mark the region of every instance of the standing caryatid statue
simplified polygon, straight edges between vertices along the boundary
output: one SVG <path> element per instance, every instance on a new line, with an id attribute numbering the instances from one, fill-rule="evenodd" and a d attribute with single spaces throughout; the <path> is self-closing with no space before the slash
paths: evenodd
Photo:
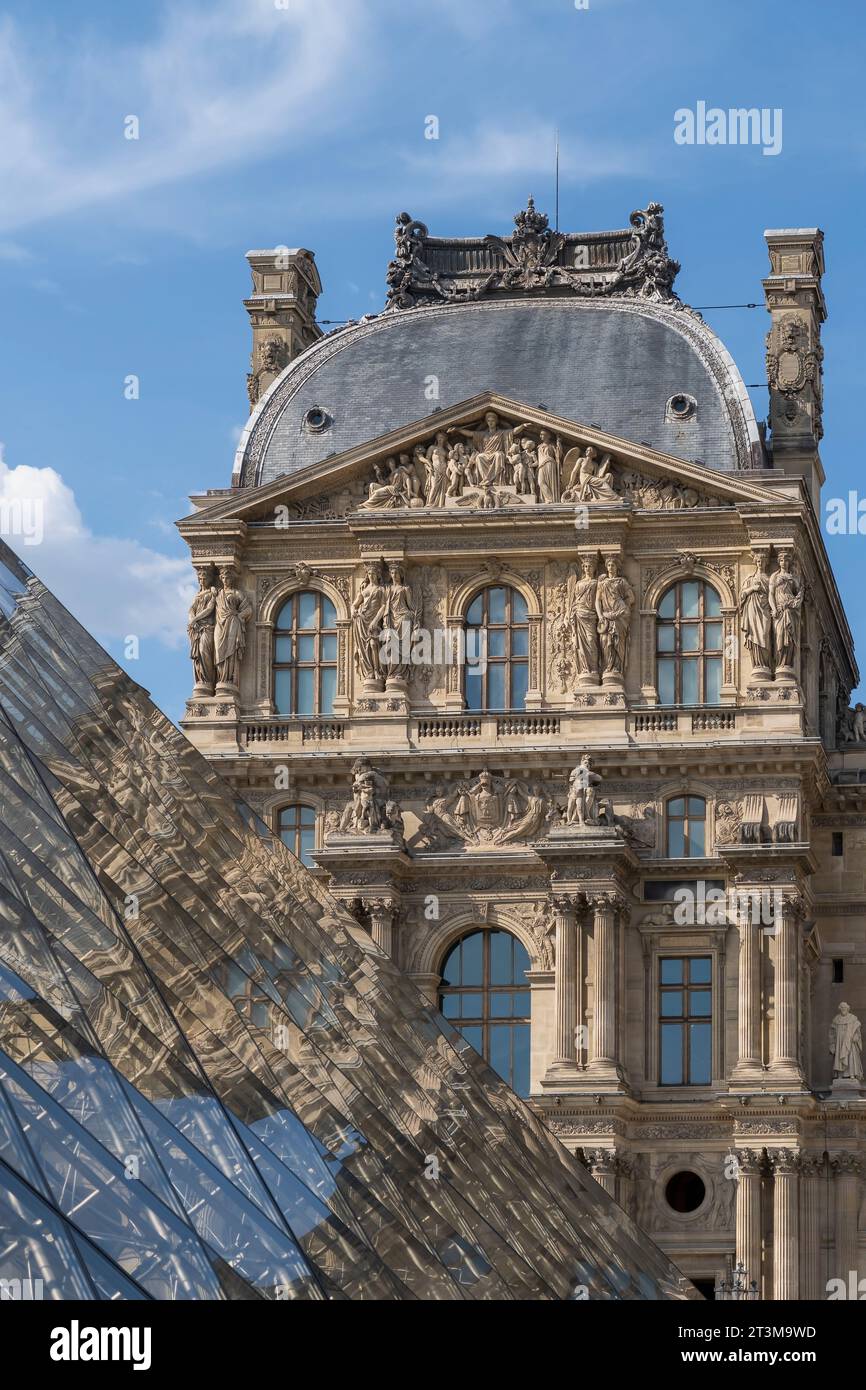
<path id="1" fill-rule="evenodd" d="M 770 577 L 768 594 L 770 610 L 772 615 L 776 665 L 774 677 L 791 680 L 796 676 L 794 666 L 798 648 L 802 605 L 804 593 L 803 583 L 792 571 L 790 554 L 783 550 L 779 555 L 779 570 Z"/>
<path id="2" fill-rule="evenodd" d="M 381 641 L 387 607 L 387 596 L 380 562 L 371 562 L 366 565 L 365 576 L 352 606 L 351 615 L 355 665 L 366 690 L 377 691 L 383 689 L 383 675 L 381 663 Z"/>
<path id="3" fill-rule="evenodd" d="M 219 686 L 235 691 L 239 688 L 240 668 L 246 645 L 246 624 L 252 615 L 252 606 L 244 593 L 236 587 L 237 573 L 231 565 L 220 569 L 221 588 L 216 599 L 215 658 Z"/>
<path id="4" fill-rule="evenodd" d="M 863 1078 L 862 1055 L 862 1034 L 860 1021 L 846 1002 L 842 1002 L 831 1024 L 829 1034 L 829 1049 L 833 1057 L 833 1070 L 834 1080 L 848 1080 L 862 1082 Z"/>
<path id="5" fill-rule="evenodd" d="M 598 580 L 596 595 L 596 609 L 598 620 L 598 631 L 603 661 L 603 683 L 621 685 L 626 669 L 628 649 L 628 639 L 635 594 L 630 582 L 620 574 L 618 561 L 612 555 L 605 560 L 606 574 Z"/>
<path id="6" fill-rule="evenodd" d="M 771 676 L 772 647 L 772 619 L 769 597 L 770 581 L 767 574 L 768 558 L 767 553 L 755 553 L 755 571 L 744 581 L 739 602 L 740 622 L 745 644 L 752 661 L 752 678 L 769 680 Z"/>
<path id="7" fill-rule="evenodd" d="M 412 639 L 419 626 L 419 613 L 412 589 L 405 581 L 404 566 L 398 562 L 390 562 L 388 568 L 390 581 L 385 591 L 385 607 L 381 664 L 387 679 L 387 688 L 406 686 L 412 673 Z"/>
<path id="8" fill-rule="evenodd" d="M 597 788 L 602 780 L 601 776 L 591 770 L 590 754 L 584 754 L 579 763 L 570 774 L 568 798 L 566 810 L 566 824 L 582 826 L 596 826 L 600 823 Z"/>
<path id="9" fill-rule="evenodd" d="M 571 584 L 567 593 L 568 611 L 572 629 L 573 645 L 578 680 L 581 685 L 599 685 L 599 622 L 596 604 L 598 582 L 595 561 L 586 557 L 581 560 L 582 576 Z"/>
<path id="10" fill-rule="evenodd" d="M 198 572 L 200 588 L 189 610 L 188 623 L 189 650 L 194 670 L 195 685 L 193 694 L 197 696 L 213 696 L 216 681 L 215 642 L 215 630 L 218 590 L 215 583 L 216 571 L 212 565 L 199 567 Z"/>

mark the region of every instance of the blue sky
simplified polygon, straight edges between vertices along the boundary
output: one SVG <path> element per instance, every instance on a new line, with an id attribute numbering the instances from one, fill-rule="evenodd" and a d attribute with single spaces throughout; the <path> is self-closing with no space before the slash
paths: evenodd
<path id="1" fill-rule="evenodd" d="M 381 308 L 395 213 L 405 208 L 437 234 L 507 233 L 528 192 L 553 215 L 553 129 L 561 129 L 561 227 L 573 231 L 625 226 L 631 209 L 662 201 L 671 254 L 683 263 L 677 291 L 692 305 L 760 303 L 767 266 L 763 228 L 820 225 L 826 234 L 825 500 L 860 486 L 863 183 L 865 10 L 847 0 L 787 1 L 591 0 L 586 10 L 562 0 L 171 0 L 118 5 L 116 0 L 19 0 L 0 13 L 0 278 L 5 312 L 0 354 L 0 496 L 39 494 L 45 498 L 45 540 L 20 552 L 120 660 L 126 634 L 140 637 L 139 658 L 123 664 L 178 719 L 191 684 L 183 631 L 190 572 L 173 526 L 192 490 L 228 484 L 237 434 L 247 416 L 245 381 L 251 336 L 241 301 L 249 289 L 246 249 L 281 244 L 314 249 L 325 289 L 319 316 L 341 320 Z M 674 112 L 703 100 L 710 106 L 782 108 L 784 144 L 774 158 L 751 146 L 682 146 L 673 142 Z M 764 382 L 765 312 L 761 309 L 706 312 L 750 383 Z M 866 609 L 861 602 L 864 536 L 829 537 L 828 545 L 864 665 Z M 124 378 L 139 376 L 140 399 L 124 399 Z M 126 116 L 139 117 L 140 139 L 124 139 Z M 438 116 L 440 139 L 423 138 L 428 115 Z M 766 415 L 766 391 L 751 391 L 759 419 Z"/>

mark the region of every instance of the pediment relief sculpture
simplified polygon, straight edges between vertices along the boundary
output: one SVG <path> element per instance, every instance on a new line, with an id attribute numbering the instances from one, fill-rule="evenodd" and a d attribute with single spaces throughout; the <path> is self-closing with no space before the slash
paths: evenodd
<path id="1" fill-rule="evenodd" d="M 358 511 L 373 511 L 466 508 L 489 509 L 569 503 L 579 505 L 618 504 L 653 510 L 676 510 L 723 505 L 720 498 L 701 494 L 694 488 L 669 477 L 651 478 L 631 468 L 609 451 L 602 454 L 595 447 L 566 442 L 560 434 L 526 421 L 505 420 L 497 411 L 488 410 L 482 418 L 468 426 L 451 424 L 415 446 L 412 453 L 402 452 L 373 463 L 365 500 L 359 504 Z"/>

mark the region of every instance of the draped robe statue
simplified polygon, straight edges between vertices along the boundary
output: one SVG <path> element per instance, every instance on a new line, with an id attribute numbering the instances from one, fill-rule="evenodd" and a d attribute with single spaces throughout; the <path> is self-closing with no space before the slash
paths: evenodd
<path id="1" fill-rule="evenodd" d="M 241 663 L 246 648 L 246 624 L 252 615 L 252 606 L 242 591 L 234 586 L 238 575 L 231 567 L 220 569 L 221 588 L 216 600 L 215 657 L 219 685 L 238 689 Z"/>
<path id="2" fill-rule="evenodd" d="M 613 556 L 609 556 L 605 562 L 606 574 L 598 580 L 596 595 L 596 608 L 598 619 L 598 630 L 603 660 L 603 676 L 622 680 L 626 667 L 631 611 L 635 601 L 635 593 L 629 581 L 619 574 L 619 564 Z"/>
<path id="3" fill-rule="evenodd" d="M 739 603 L 740 621 L 746 646 L 752 661 L 753 675 L 769 678 L 771 666 L 772 621 L 769 598 L 770 583 L 767 573 L 768 557 L 764 554 L 755 555 L 755 572 L 745 580 L 742 588 Z"/>
<path id="4" fill-rule="evenodd" d="M 351 609 L 351 619 L 354 642 L 355 664 L 367 688 L 381 689 L 382 673 L 380 654 L 381 637 L 387 609 L 387 595 L 378 563 L 367 563 L 365 576 Z"/>
<path id="5" fill-rule="evenodd" d="M 779 554 L 779 569 L 769 580 L 768 599 L 772 617 L 776 664 L 776 675 L 792 676 L 798 647 L 803 593 L 803 582 L 792 572 L 790 555 L 784 551 Z"/>
<path id="6" fill-rule="evenodd" d="M 599 675 L 599 654 L 598 617 L 596 602 L 598 584 L 595 562 L 585 557 L 582 561 L 582 577 L 574 583 L 570 597 L 570 617 L 572 626 L 574 650 L 578 677 L 597 684 Z"/>
<path id="7" fill-rule="evenodd" d="M 833 1057 L 833 1067 L 834 1079 L 859 1081 L 863 1081 L 862 1052 L 862 1034 L 860 1021 L 851 1011 L 848 1003 L 842 1002 L 839 1006 L 839 1010 L 832 1022 L 829 1034 L 829 1049 Z"/>
<path id="8" fill-rule="evenodd" d="M 213 581 L 216 576 L 212 567 L 204 567 L 198 570 L 200 589 L 188 612 L 188 630 L 190 657 L 193 664 L 196 693 L 213 695 L 216 681 L 215 640 L 215 629 L 218 591 Z"/>

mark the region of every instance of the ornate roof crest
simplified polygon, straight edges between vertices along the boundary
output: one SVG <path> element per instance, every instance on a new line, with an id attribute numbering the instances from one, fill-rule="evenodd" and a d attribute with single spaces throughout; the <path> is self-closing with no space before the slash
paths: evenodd
<path id="1" fill-rule="evenodd" d="M 669 257 L 664 233 L 662 204 L 652 202 L 631 214 L 629 228 L 611 232 L 564 233 L 550 229 L 548 216 L 537 209 L 530 195 L 526 208 L 515 214 L 515 231 L 506 239 L 491 234 L 481 238 L 430 238 L 427 227 L 404 212 L 397 215 L 395 233 L 395 256 L 387 268 L 388 311 L 522 293 L 573 294 L 589 297 L 634 297 L 681 306 L 672 286 L 680 266 Z"/>

